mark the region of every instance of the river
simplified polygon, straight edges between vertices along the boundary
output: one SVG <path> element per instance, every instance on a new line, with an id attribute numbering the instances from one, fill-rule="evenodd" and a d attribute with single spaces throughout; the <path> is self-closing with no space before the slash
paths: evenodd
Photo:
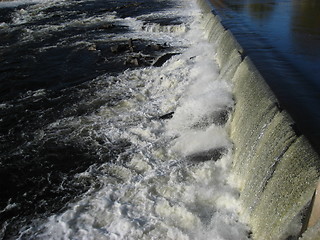
<path id="1" fill-rule="evenodd" d="M 285 0 L 279 1 L 265 0 L 261 1 L 257 0 L 210 0 L 217 14 L 221 17 L 222 21 L 226 28 L 230 29 L 245 50 L 245 54 L 250 56 L 278 98 L 281 106 L 289 112 L 296 122 L 298 131 L 308 136 L 314 147 L 319 151 L 320 147 L 320 79 L 319 75 L 320 63 L 320 2 L 316 0 Z"/>

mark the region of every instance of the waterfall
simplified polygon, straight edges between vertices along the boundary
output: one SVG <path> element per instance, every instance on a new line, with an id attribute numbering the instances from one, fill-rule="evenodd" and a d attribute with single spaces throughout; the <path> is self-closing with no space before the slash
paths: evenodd
<path id="1" fill-rule="evenodd" d="M 220 68 L 219 78 L 232 83 L 233 87 L 233 96 L 236 103 L 229 126 L 229 133 L 234 145 L 233 172 L 241 194 L 240 198 L 242 206 L 241 214 L 251 226 L 253 234 L 253 239 L 273 240 L 278 239 L 297 239 L 302 233 L 308 219 L 308 212 L 312 206 L 312 200 L 320 174 L 320 162 L 318 154 L 314 151 L 308 141 L 298 130 L 294 122 L 288 113 L 281 108 L 276 97 L 242 48 L 237 42 L 230 31 L 224 28 L 218 16 L 214 14 L 211 4 L 205 0 L 197 0 L 198 4 L 203 11 L 203 22 L 208 40 L 217 49 L 216 60 Z M 303 232 L 302 239 L 319 239 L 320 226 L 319 222 Z"/>

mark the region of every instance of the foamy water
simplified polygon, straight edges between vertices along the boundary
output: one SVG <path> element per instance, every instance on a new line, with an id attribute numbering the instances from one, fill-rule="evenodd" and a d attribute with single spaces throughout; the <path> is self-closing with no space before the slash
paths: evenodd
<path id="1" fill-rule="evenodd" d="M 3 8 L 7 8 L 16 7 L 22 5 L 28 4 L 32 4 L 44 2 L 48 2 L 48 0 L 19 0 L 21 1 L 17 0 L 19 1 L 0 1 L 0 7 Z"/>
<path id="2" fill-rule="evenodd" d="M 74 142 L 89 149 L 94 149 L 97 159 L 104 164 L 93 164 L 85 171 L 75 175 L 72 181 L 92 183 L 89 190 L 70 203 L 61 212 L 44 219 L 34 219 L 33 223 L 22 228 L 19 234 L 19 239 L 198 239 L 248 239 L 249 228 L 239 220 L 240 207 L 238 201 L 239 194 L 233 186 L 230 175 L 230 166 L 232 162 L 232 145 L 227 135 L 228 116 L 233 107 L 231 88 L 227 80 L 217 80 L 219 71 L 214 59 L 214 50 L 206 41 L 201 24 L 201 13 L 192 1 L 177 1 L 177 6 L 166 11 L 158 12 L 156 16 L 147 15 L 136 18 L 112 19 L 130 27 L 130 31 L 123 38 L 146 39 L 168 44 L 173 47 L 176 54 L 161 67 L 147 67 L 136 69 L 129 69 L 115 76 L 105 75 L 99 76 L 89 84 L 93 91 L 89 97 L 84 96 L 77 104 L 89 108 L 108 98 L 107 104 L 101 104 L 94 112 L 85 115 L 64 117 L 36 131 L 34 141 L 41 142 L 55 137 L 62 142 Z M 143 19 L 153 17 L 167 18 L 173 14 L 184 19 L 184 23 L 164 26 L 157 24 L 142 24 Z M 124 151 L 111 161 L 105 161 L 117 145 L 126 146 Z M 39 90 L 29 94 L 39 96 L 46 95 L 46 91 Z M 172 118 L 160 117 L 166 114 L 172 115 Z M 118 39 L 119 35 L 109 36 Z"/>

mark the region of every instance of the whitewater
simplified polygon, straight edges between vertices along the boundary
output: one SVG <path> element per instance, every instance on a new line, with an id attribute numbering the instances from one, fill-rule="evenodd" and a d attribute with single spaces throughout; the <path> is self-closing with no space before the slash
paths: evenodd
<path id="1" fill-rule="evenodd" d="M 87 184 L 87 189 L 70 200 L 58 211 L 35 217 L 22 223 L 16 236 L 5 236 L 5 228 L 11 221 L 7 220 L 2 224 L 1 237 L 11 239 L 212 239 L 216 240 L 223 239 L 250 239 L 250 230 L 244 221 L 239 217 L 240 208 L 238 187 L 231 173 L 233 144 L 228 137 L 228 125 L 234 105 L 231 81 L 219 77 L 219 68 L 215 61 L 215 49 L 207 41 L 202 22 L 202 14 L 194 1 L 174 0 L 170 8 L 136 17 L 130 16 L 120 18 L 113 12 L 90 17 L 86 16 L 58 25 L 49 25 L 27 30 L 23 37 L 23 41 L 29 41 L 43 34 L 50 34 L 54 31 L 63 31 L 67 28 L 85 24 L 96 24 L 105 21 L 128 27 L 129 31 L 123 34 L 110 33 L 106 36 L 99 36 L 98 42 L 106 38 L 109 42 L 127 39 L 141 39 L 170 47 L 172 57 L 161 66 L 146 66 L 128 69 L 115 74 L 104 73 L 77 87 L 71 86 L 73 94 L 81 97 L 69 107 L 71 113 L 55 119 L 34 131 L 28 146 L 49 142 L 53 139 L 63 144 L 75 143 L 79 148 L 86 149 L 86 154 L 95 159 L 86 169 L 67 175 L 57 188 L 62 192 L 68 180 L 76 185 Z M 14 20 L 17 25 L 45 17 L 40 10 L 57 5 L 68 5 L 69 1 L 37 2 L 33 1 L 31 6 L 17 10 Z M 22 95 L 21 101 L 37 100 L 50 97 L 47 89 L 31 90 Z M 173 16 L 179 19 L 178 23 L 161 24 L 157 23 L 146 23 L 148 19 L 169 19 Z M 85 47 L 97 52 L 93 43 L 82 40 L 71 44 Z M 11 199 L 0 213 L 4 213 L 17 206 Z M 27 2 L 14 2 L 12 3 L 1 3 L 0 7 L 13 7 Z M 9 101 L 1 103 L 0 108 L 7 109 L 12 107 Z M 45 46 L 38 51 L 44 51 L 66 43 L 62 42 L 55 46 Z M 94 109 L 83 114 L 73 109 Z M 6 23 L 1 23 L 0 28 L 7 29 Z"/>

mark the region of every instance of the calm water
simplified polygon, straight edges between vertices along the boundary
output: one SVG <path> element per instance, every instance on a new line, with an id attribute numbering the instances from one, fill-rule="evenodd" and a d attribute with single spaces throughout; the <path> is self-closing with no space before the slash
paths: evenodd
<path id="1" fill-rule="evenodd" d="M 264 0 L 211 0 L 215 10 L 222 19 L 224 25 L 232 31 L 238 40 L 245 49 L 247 54 L 251 57 L 270 85 L 280 100 L 282 107 L 288 110 L 296 121 L 301 131 L 310 137 L 310 138 L 319 150 L 320 144 L 320 78 L 319 74 L 320 64 L 320 2 L 316 0 L 282 0 L 278 1 Z"/>

